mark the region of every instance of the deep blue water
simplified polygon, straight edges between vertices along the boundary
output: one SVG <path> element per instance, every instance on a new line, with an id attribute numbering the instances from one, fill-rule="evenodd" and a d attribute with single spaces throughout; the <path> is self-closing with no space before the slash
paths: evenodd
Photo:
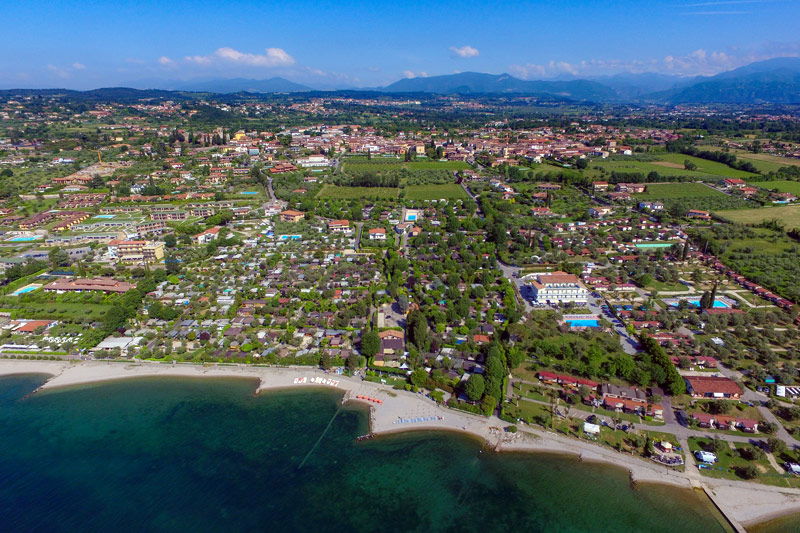
<path id="1" fill-rule="evenodd" d="M 253 396 L 256 382 L 243 380 L 140 379 L 27 395 L 43 381 L 43 376 L 0 378 L 0 530 L 5 531 L 474 531 L 512 531 L 714 532 L 723 530 L 706 501 L 691 492 L 663 486 L 641 486 L 633 490 L 624 470 L 559 456 L 482 452 L 480 443 L 460 435 L 439 433 L 412 433 L 355 444 L 354 437 L 368 431 L 365 411 L 340 408 L 336 391 L 285 391 Z"/>

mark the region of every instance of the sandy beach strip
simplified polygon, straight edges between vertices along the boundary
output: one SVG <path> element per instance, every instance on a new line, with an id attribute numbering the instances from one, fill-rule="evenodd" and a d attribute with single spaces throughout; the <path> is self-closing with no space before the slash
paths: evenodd
<path id="1" fill-rule="evenodd" d="M 394 389 L 385 385 L 325 372 L 319 369 L 306 367 L 262 367 L 247 365 L 211 365 L 89 361 L 84 362 L 11 360 L 0 359 L 0 375 L 45 374 L 52 376 L 38 390 L 49 390 L 138 377 L 235 378 L 259 379 L 256 394 L 267 390 L 309 388 L 333 388 L 341 391 L 345 402 L 359 402 L 370 406 L 370 432 L 377 436 L 410 431 L 456 431 L 476 437 L 497 451 L 566 454 L 578 456 L 581 460 L 615 465 L 628 471 L 633 482 L 669 484 L 680 488 L 703 487 L 728 517 L 747 526 L 786 515 L 800 512 L 800 490 L 751 483 L 702 477 L 696 472 L 678 472 L 644 459 L 604 448 L 598 445 L 527 426 L 520 426 L 517 434 L 504 431 L 509 424 L 495 417 L 488 418 L 440 406 L 422 394 Z"/>

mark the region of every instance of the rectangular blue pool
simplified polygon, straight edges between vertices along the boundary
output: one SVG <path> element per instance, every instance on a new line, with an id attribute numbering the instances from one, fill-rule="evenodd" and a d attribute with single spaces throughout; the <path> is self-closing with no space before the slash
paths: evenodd
<path id="1" fill-rule="evenodd" d="M 715 299 L 713 307 L 716 308 L 729 308 L 729 305 L 723 301 Z M 700 299 L 693 299 L 689 300 L 685 300 L 691 305 L 695 307 L 700 307 Z M 678 302 L 670 302 L 670 307 L 678 307 Z"/>
<path id="2" fill-rule="evenodd" d="M 595 328 L 599 327 L 599 323 L 597 319 L 566 319 L 565 321 L 572 327 L 591 327 Z"/>

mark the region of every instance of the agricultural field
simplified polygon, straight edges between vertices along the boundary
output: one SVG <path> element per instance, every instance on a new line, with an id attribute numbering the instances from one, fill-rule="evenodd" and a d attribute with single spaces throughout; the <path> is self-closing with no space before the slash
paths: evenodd
<path id="1" fill-rule="evenodd" d="M 697 183 L 670 183 L 662 184 L 656 183 L 647 185 L 646 193 L 640 194 L 636 194 L 635 197 L 642 200 L 659 199 L 686 198 L 715 197 L 723 197 L 727 195 L 703 184 Z"/>
<path id="2" fill-rule="evenodd" d="M 391 187 L 349 187 L 326 184 L 317 195 L 317 198 L 350 199 L 392 199 L 398 197 L 400 189 Z"/>
<path id="3" fill-rule="evenodd" d="M 777 220 L 784 225 L 786 229 L 800 228 L 800 205 L 790 206 L 770 207 L 758 209 L 734 210 L 722 210 L 714 213 L 717 215 L 733 222 L 750 225 L 757 225 L 765 221 Z"/>
<path id="4" fill-rule="evenodd" d="M 702 238 L 708 239 L 723 263 L 739 273 L 788 299 L 800 301 L 800 251 L 796 242 L 781 231 L 724 224 L 711 226 L 701 232 Z M 774 218 L 778 210 L 793 209 L 793 227 L 800 226 L 800 205 L 791 207 L 767 208 L 727 212 L 729 217 L 763 213 L 759 219 L 752 220 L 756 223 Z M 788 228 L 791 224 L 785 219 L 779 219 L 780 223 L 785 223 Z"/>
<path id="5" fill-rule="evenodd" d="M 784 229 L 800 228 L 800 205 L 789 205 L 785 206 L 767 207 L 758 209 L 736 210 L 732 209 L 715 211 L 714 214 L 733 222 L 748 225 L 758 225 L 766 221 L 776 220 L 786 228 Z"/>
<path id="6" fill-rule="evenodd" d="M 656 172 L 663 176 L 678 176 L 695 177 L 700 179 L 727 178 L 752 178 L 758 175 L 731 168 L 723 164 L 699 158 L 678 153 L 661 153 L 656 156 L 652 156 L 652 160 L 638 160 L 633 158 L 627 159 L 614 158 L 607 160 L 593 160 L 585 172 L 592 177 L 599 177 L 603 175 L 595 167 L 602 168 L 605 172 L 632 173 L 637 172 L 645 174 Z M 689 171 L 684 168 L 684 163 L 687 159 L 696 165 L 696 170 Z"/>
<path id="7" fill-rule="evenodd" d="M 588 176 L 595 178 L 600 178 L 605 175 L 593 167 L 599 167 L 608 173 L 614 172 L 621 173 L 641 173 L 646 175 L 652 172 L 656 172 L 664 176 L 682 176 L 699 178 L 715 178 L 718 176 L 698 171 L 688 171 L 684 169 L 682 164 L 674 167 L 671 163 L 669 166 L 657 164 L 660 162 L 651 162 L 631 160 L 627 161 L 618 160 L 600 161 L 591 161 L 589 168 L 584 171 Z"/>
<path id="8" fill-rule="evenodd" d="M 800 182 L 785 180 L 775 180 L 773 181 L 766 181 L 750 182 L 751 185 L 769 190 L 775 190 L 779 192 L 787 192 L 800 197 Z"/>
<path id="9" fill-rule="evenodd" d="M 682 169 L 685 159 L 693 162 L 697 167 L 697 172 L 720 176 L 726 178 L 740 178 L 744 179 L 751 178 L 758 175 L 747 172 L 734 169 L 724 164 L 678 153 L 666 153 L 659 154 L 659 158 L 665 163 L 669 163 L 680 166 Z"/>
<path id="10" fill-rule="evenodd" d="M 762 172 L 774 172 L 783 167 L 792 166 L 800 166 L 800 159 L 787 158 L 770 154 L 760 153 L 756 154 L 748 151 L 740 150 L 730 150 L 730 153 L 734 155 L 739 159 L 752 163 L 756 168 Z M 712 151 L 722 151 L 721 147 L 704 146 L 702 149 Z"/>
<path id="11" fill-rule="evenodd" d="M 460 170 L 471 169 L 470 165 L 463 161 L 414 161 L 412 162 L 403 163 L 403 166 L 411 170 L 436 170 L 440 169 L 451 170 Z"/>
<path id="12" fill-rule="evenodd" d="M 435 185 L 418 185 L 410 186 L 405 189 L 405 197 L 411 200 L 419 200 L 460 199 L 466 199 L 467 195 L 463 188 L 457 184 L 439 184 Z"/>

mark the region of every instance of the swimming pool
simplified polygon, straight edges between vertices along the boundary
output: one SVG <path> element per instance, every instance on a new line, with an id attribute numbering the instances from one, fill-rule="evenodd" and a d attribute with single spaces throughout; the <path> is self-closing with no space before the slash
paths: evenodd
<path id="1" fill-rule="evenodd" d="M 715 300 L 713 306 L 715 308 L 729 308 L 729 305 L 724 302 L 719 300 Z M 700 307 L 700 301 L 699 299 L 697 300 L 688 300 L 690 304 L 696 307 Z"/>
<path id="2" fill-rule="evenodd" d="M 115 218 L 115 215 L 111 214 L 105 214 L 101 215 L 96 215 L 95 218 L 102 219 L 111 219 Z"/>
<path id="3" fill-rule="evenodd" d="M 566 321 L 572 327 L 599 327 L 599 323 L 597 319 L 565 319 L 565 323 Z"/>
<path id="4" fill-rule="evenodd" d="M 673 245 L 669 243 L 641 243 L 639 244 L 635 244 L 636 249 L 637 248 L 665 248 L 670 247 Z"/>
<path id="5" fill-rule="evenodd" d="M 257 192 L 253 191 L 244 191 L 239 194 L 246 195 L 254 195 L 258 194 Z"/>
<path id="6" fill-rule="evenodd" d="M 406 217 L 408 221 L 415 221 L 416 219 L 416 214 L 410 214 Z"/>
<path id="7" fill-rule="evenodd" d="M 16 237 L 8 240 L 8 242 L 28 242 L 37 240 L 40 237 L 32 237 L 34 236 L 29 237 L 19 236 L 21 237 Z"/>
<path id="8" fill-rule="evenodd" d="M 12 293 L 10 294 L 14 296 L 15 296 L 31 292 L 41 287 L 41 285 L 28 285 L 26 286 L 21 288 Z"/>
<path id="9" fill-rule="evenodd" d="M 730 305 L 725 302 L 718 299 L 715 299 L 713 307 L 716 308 L 730 308 Z M 686 301 L 691 305 L 695 307 L 700 307 L 700 299 L 695 299 L 689 300 L 688 298 Z M 679 305 L 679 301 L 673 301 L 668 304 L 672 307 L 676 307 Z"/>

